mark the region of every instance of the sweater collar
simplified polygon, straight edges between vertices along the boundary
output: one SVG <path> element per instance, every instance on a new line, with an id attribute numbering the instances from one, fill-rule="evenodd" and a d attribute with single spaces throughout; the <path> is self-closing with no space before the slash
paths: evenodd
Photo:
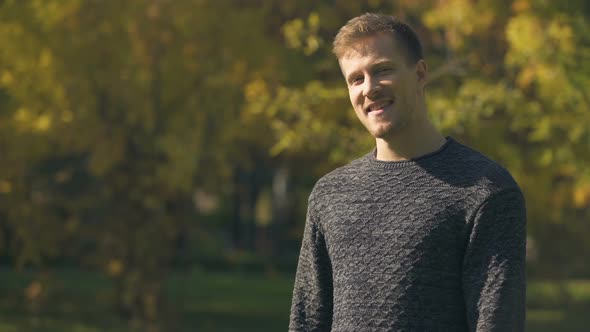
<path id="1" fill-rule="evenodd" d="M 371 152 L 367 154 L 364 158 L 370 166 L 374 166 L 380 168 L 395 168 L 406 167 L 418 164 L 418 162 L 424 162 L 431 159 L 434 159 L 444 154 L 448 147 L 454 144 L 454 140 L 451 136 L 446 136 L 446 141 L 443 145 L 436 150 L 421 156 L 414 158 L 406 160 L 398 161 L 384 161 L 376 159 L 377 148 L 375 147 Z"/>

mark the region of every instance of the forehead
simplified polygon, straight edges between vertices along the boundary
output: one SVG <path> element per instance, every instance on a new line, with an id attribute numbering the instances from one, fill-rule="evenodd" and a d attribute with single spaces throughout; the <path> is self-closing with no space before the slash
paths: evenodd
<path id="1" fill-rule="evenodd" d="M 360 64 L 363 62 L 370 62 L 378 60 L 388 60 L 394 62 L 400 62 L 405 61 L 405 50 L 399 46 L 399 42 L 395 41 L 392 35 L 388 33 L 382 33 L 377 35 L 365 37 L 351 44 L 348 51 L 338 60 L 344 72 L 346 67 L 355 64 Z"/>

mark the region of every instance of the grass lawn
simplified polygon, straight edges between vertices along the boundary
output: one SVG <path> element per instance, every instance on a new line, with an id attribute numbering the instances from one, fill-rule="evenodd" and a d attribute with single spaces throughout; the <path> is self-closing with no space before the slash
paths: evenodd
<path id="1" fill-rule="evenodd" d="M 292 276 L 279 275 L 267 276 L 259 273 L 232 271 L 228 272 L 208 272 L 196 269 L 186 273 L 176 273 L 169 278 L 165 288 L 172 310 L 166 313 L 167 321 L 172 322 L 163 331 L 242 332 L 286 331 L 287 327 L 293 281 Z M 31 272 L 18 273 L 4 267 L 0 272 L 0 332 L 54 331 L 66 332 L 133 331 L 126 322 L 117 316 L 111 306 L 114 290 L 110 281 L 106 278 L 93 273 L 79 270 L 60 270 L 56 272 L 49 290 L 51 297 L 43 307 L 35 308 L 25 302 L 24 290 L 35 275 Z M 528 285 L 527 312 L 527 332 L 542 332 L 557 331 L 561 332 L 588 331 L 590 320 L 590 281 L 570 281 L 563 283 L 532 281 Z"/>

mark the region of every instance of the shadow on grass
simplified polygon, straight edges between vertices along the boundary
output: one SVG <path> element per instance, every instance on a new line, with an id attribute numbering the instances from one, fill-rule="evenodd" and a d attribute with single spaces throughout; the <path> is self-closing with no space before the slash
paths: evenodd
<path id="1" fill-rule="evenodd" d="M 529 309 L 527 312 L 527 317 L 526 332 L 553 332 L 557 331 L 562 332 L 581 332 L 590 330 L 590 315 L 589 317 L 590 308 L 572 308 L 568 309 Z"/>
<path id="2" fill-rule="evenodd" d="M 288 327 L 288 316 L 278 316 L 272 313 L 265 314 L 261 313 L 254 314 L 250 313 L 247 314 L 238 312 L 212 312 L 202 311 L 194 314 L 188 314 L 183 317 L 183 325 L 187 327 L 181 330 L 184 332 L 199 330 L 205 332 L 262 332 L 286 331 Z"/>
<path id="3" fill-rule="evenodd" d="M 195 269 L 187 272 L 177 271 L 169 275 L 163 289 L 168 307 L 162 314 L 162 332 L 250 332 L 287 331 L 293 282 L 293 275 L 272 275 L 235 271 L 211 271 Z M 55 278 L 50 295 L 44 305 L 33 311 L 24 296 L 24 291 L 36 274 L 31 272 L 20 273 L 7 269 L 0 269 L 0 332 L 24 332 L 35 331 L 52 332 L 145 331 L 132 328 L 113 307 L 116 291 L 109 279 L 95 272 L 67 269 L 55 271 Z M 560 282 L 546 281 L 530 282 L 527 297 L 527 332 L 568 332 L 589 331 L 590 314 L 590 280 Z"/>

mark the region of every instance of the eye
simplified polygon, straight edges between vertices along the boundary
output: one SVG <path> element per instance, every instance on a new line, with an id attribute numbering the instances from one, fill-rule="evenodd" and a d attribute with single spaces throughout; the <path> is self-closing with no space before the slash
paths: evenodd
<path id="1" fill-rule="evenodd" d="M 353 85 L 357 84 L 362 83 L 363 79 L 363 76 L 355 76 L 350 79 L 350 84 Z"/>
<path id="2" fill-rule="evenodd" d="M 387 73 L 392 71 L 392 68 L 386 67 L 381 67 L 376 70 L 376 73 Z"/>

